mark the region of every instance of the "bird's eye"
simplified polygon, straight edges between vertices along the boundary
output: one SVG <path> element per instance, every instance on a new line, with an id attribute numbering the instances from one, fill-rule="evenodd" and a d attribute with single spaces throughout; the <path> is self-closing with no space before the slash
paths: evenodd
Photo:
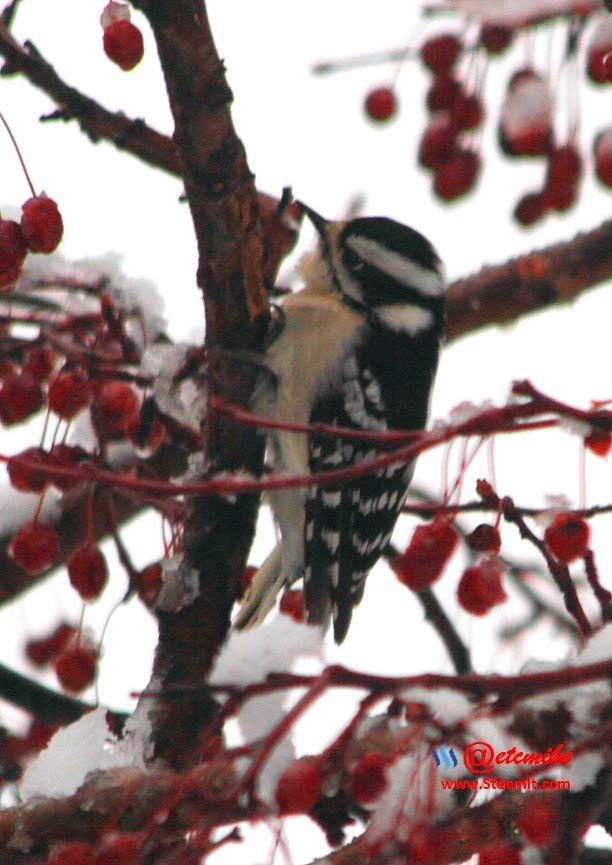
<path id="1" fill-rule="evenodd" d="M 348 269 L 355 272 L 360 271 L 365 267 L 364 263 L 357 253 L 350 248 L 346 248 L 343 256 L 344 262 Z"/>

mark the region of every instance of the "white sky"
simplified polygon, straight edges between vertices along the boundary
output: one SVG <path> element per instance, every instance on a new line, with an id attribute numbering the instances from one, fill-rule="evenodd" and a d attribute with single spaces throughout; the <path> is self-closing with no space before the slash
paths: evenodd
<path id="1" fill-rule="evenodd" d="M 495 132 L 491 122 L 483 135 L 487 161 L 477 196 L 446 208 L 429 197 L 430 177 L 416 168 L 416 145 L 424 124 L 423 102 L 426 79 L 416 61 L 406 61 L 398 78 L 400 117 L 382 129 L 365 123 L 361 102 L 368 90 L 395 77 L 396 66 L 378 66 L 326 77 L 313 77 L 309 70 L 316 61 L 403 46 L 415 30 L 417 4 L 396 0 L 289 3 L 284 0 L 212 0 L 208 4 L 216 41 L 235 95 L 234 118 L 260 189 L 276 195 L 288 184 L 295 194 L 329 217 L 340 215 L 356 193 L 366 196 L 366 212 L 390 215 L 414 226 L 433 239 L 452 278 L 589 229 L 610 215 L 610 196 L 587 175 L 580 204 L 568 217 L 552 217 L 528 234 L 514 227 L 509 216 L 519 195 L 540 185 L 544 173 L 541 164 L 520 165 L 502 160 L 493 148 Z M 36 118 L 55 106 L 20 79 L 0 80 L 0 106 L 20 144 L 34 183 L 58 201 L 66 224 L 61 252 L 70 259 L 120 251 L 128 274 L 153 279 L 166 299 L 169 328 L 174 338 L 186 338 L 201 319 L 201 304 L 195 285 L 195 248 L 186 204 L 179 204 L 180 183 L 103 143 L 93 148 L 74 123 L 39 125 Z M 530 318 L 503 330 L 495 328 L 448 348 L 443 357 L 433 403 L 433 418 L 445 417 L 461 401 L 505 400 L 511 380 L 528 377 L 543 390 L 580 405 L 609 397 L 610 292 L 601 289 L 564 308 Z M 146 119 L 152 126 L 169 133 L 171 124 L 151 33 L 141 15 L 132 15 L 145 34 L 145 59 L 135 71 L 125 74 L 102 55 L 99 15 L 104 4 L 90 0 L 24 0 L 13 31 L 18 39 L 30 38 L 63 77 L 113 110 Z M 383 569 L 370 578 L 369 590 L 345 644 L 331 655 L 350 665 L 394 673 L 449 669 L 445 656 L 412 599 Z M 498 489 L 523 504 L 542 505 L 544 494 L 565 493 L 578 504 L 578 441 L 557 432 L 497 441 L 496 461 Z M 132 604 L 113 618 L 106 639 L 100 686 L 102 700 L 125 705 L 129 692 L 144 685 L 155 633 L 149 618 Z M 0 612 L 0 659 L 18 665 L 22 634 L 46 630 L 52 609 L 78 615 L 78 604 L 66 591 L 65 577 L 43 596 L 42 590 Z M 525 657 L 513 645 L 501 650 L 489 639 L 493 624 L 457 613 L 453 598 L 457 574 L 444 580 L 442 595 L 468 642 L 475 645 L 477 669 L 515 669 Z M 7 137 L 0 134 L 0 202 L 18 207 L 30 195 Z M 581 79 L 582 137 L 588 158 L 593 134 L 605 126 L 606 95 Z M 490 68 L 486 109 L 495 116 L 505 81 L 522 56 L 523 48 Z M 587 502 L 606 502 L 610 494 L 610 465 L 589 457 L 587 461 Z M 99 632 L 112 600 L 121 596 L 123 577 L 114 582 L 107 598 L 87 610 L 86 621 Z M 543 657 L 556 657 L 562 649 L 544 624 L 530 650 Z M 435 491 L 439 486 L 439 458 L 428 457 L 420 461 L 417 480 Z M 527 558 L 534 558 L 511 527 L 503 527 L 504 545 Z M 609 519 L 593 521 L 596 551 L 608 549 Z M 135 559 L 144 565 L 152 559 L 151 541 L 136 533 Z M 472 499 L 475 478 L 487 473 L 484 455 L 464 485 L 464 496 Z M 253 561 L 260 561 L 271 541 L 264 533 L 254 548 Z M 545 63 L 546 37 L 537 37 L 535 53 Z M 518 607 L 503 607 L 501 621 L 513 620 Z M 562 30 L 556 27 L 552 45 L 561 44 Z"/>

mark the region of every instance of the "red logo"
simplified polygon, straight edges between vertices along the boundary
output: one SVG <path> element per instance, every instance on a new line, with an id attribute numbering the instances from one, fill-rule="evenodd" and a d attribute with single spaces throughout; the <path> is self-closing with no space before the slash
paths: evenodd
<path id="1" fill-rule="evenodd" d="M 486 774 L 492 771 L 496 765 L 543 765 L 568 765 L 574 756 L 572 751 L 563 751 L 563 744 L 547 748 L 544 753 L 523 752 L 514 747 L 507 750 L 496 752 L 488 742 L 478 741 L 469 744 L 464 750 L 463 761 L 466 768 L 473 773 L 480 774 Z"/>

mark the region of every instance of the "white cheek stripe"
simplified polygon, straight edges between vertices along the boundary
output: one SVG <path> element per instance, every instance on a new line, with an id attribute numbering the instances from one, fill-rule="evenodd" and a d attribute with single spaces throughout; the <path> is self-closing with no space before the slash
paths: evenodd
<path id="1" fill-rule="evenodd" d="M 444 273 L 439 269 L 434 270 L 423 266 L 412 260 L 387 248 L 381 244 L 369 238 L 354 236 L 347 239 L 346 243 L 366 262 L 394 279 L 401 284 L 415 289 L 427 296 L 437 297 L 444 293 L 445 287 Z"/>
<path id="2" fill-rule="evenodd" d="M 375 307 L 373 310 L 376 316 L 388 327 L 392 330 L 398 332 L 405 332 L 412 336 L 415 336 L 429 328 L 433 323 L 433 316 L 431 312 L 416 306 L 405 304 L 391 304 Z"/>

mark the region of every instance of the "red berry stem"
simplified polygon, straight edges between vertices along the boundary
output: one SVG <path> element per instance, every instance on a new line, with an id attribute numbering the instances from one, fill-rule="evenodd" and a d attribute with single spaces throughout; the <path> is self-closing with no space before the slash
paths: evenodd
<path id="1" fill-rule="evenodd" d="M 2 112 L 0 112 L 0 118 L 7 132 L 14 147 L 33 197 L 36 197 L 36 193 L 28 171 L 19 147 L 12 131 Z"/>

